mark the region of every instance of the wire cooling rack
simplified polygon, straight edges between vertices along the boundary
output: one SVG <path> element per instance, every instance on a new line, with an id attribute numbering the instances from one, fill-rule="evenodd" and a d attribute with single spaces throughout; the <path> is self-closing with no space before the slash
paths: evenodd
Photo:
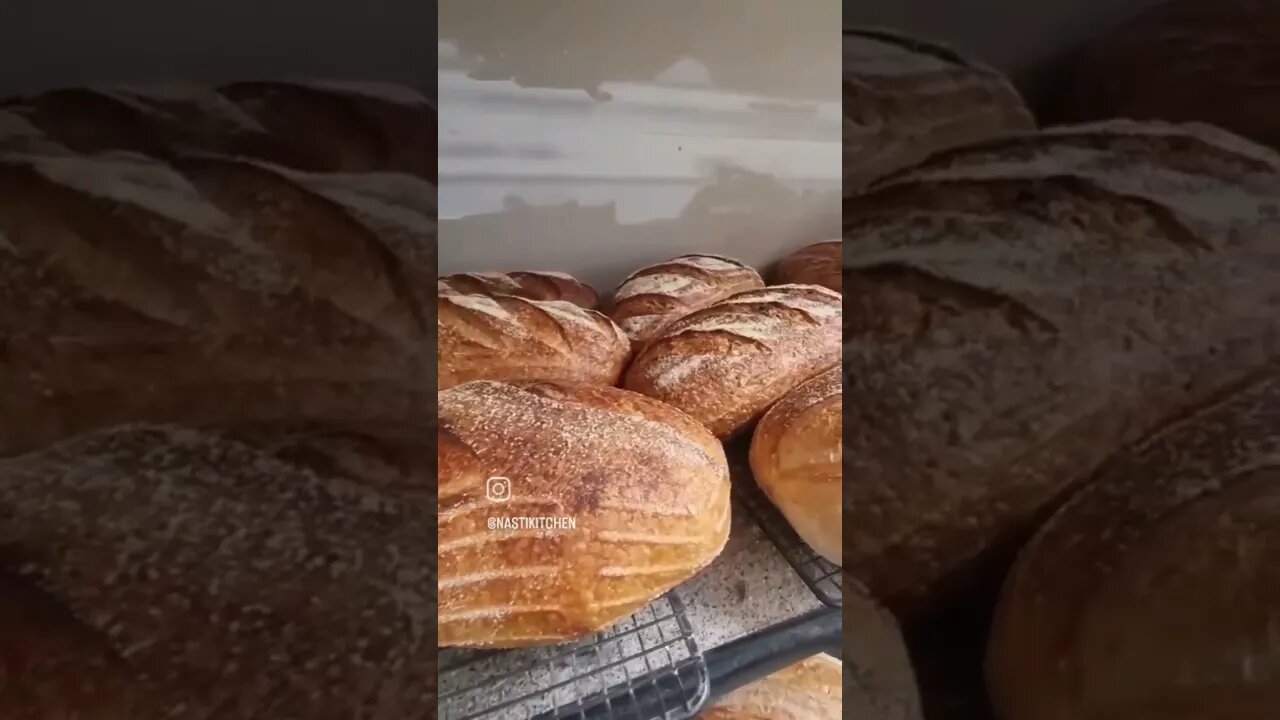
<path id="1" fill-rule="evenodd" d="M 709 695 L 709 678 L 705 660 L 696 643 L 681 601 L 669 593 L 613 628 L 582 642 L 554 647 L 496 651 L 446 650 L 440 652 L 438 711 L 440 720 L 687 720 L 702 707 Z"/>
<path id="2" fill-rule="evenodd" d="M 841 569 L 818 555 L 799 537 L 786 519 L 758 486 L 749 468 L 746 442 L 726 448 L 733 480 L 733 491 L 738 504 L 755 522 L 821 602 L 830 607 L 842 607 Z"/>

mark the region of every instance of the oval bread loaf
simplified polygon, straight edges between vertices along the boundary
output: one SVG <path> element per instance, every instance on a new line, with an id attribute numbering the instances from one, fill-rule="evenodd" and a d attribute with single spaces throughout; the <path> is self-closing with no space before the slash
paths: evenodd
<path id="1" fill-rule="evenodd" d="M 61 438 L 124 422 L 170 422 L 199 425 L 280 420 L 376 421 L 429 416 L 435 393 L 423 371 L 430 366 L 430 309 L 422 289 L 433 274 L 435 225 L 418 193 L 430 185 L 411 176 L 316 176 L 223 157 L 181 157 L 170 163 L 124 152 L 90 157 L 0 153 L 0 456 L 40 448 Z"/>
<path id="2" fill-rule="evenodd" d="M 729 475 L 723 447 L 694 420 L 654 400 L 616 388 L 552 383 L 501 383 L 480 380 L 439 393 L 439 629 L 441 646 L 518 647 L 570 641 L 613 625 L 705 567 L 724 548 L 730 524 Z M 489 526 L 489 517 L 515 524 L 520 517 L 572 518 L 574 525 L 540 528 Z"/>
<path id="3" fill-rule="evenodd" d="M 202 433 L 166 427 L 129 426 L 66 440 L 30 454 L 0 460 L 0 716 L 14 720 L 272 718 L 347 720 L 354 717 L 434 718 L 436 659 L 433 594 L 435 550 L 428 507 L 433 488 L 433 468 L 412 443 L 331 432 L 251 433 L 252 441 L 229 433 Z"/>
<path id="4" fill-rule="evenodd" d="M 842 427 L 841 418 L 841 368 L 835 366 L 793 389 L 766 412 L 755 429 L 750 448 L 750 463 L 755 481 L 788 520 L 802 539 L 821 556 L 838 566 L 841 562 L 842 535 L 841 470 Z"/>
<path id="5" fill-rule="evenodd" d="M 999 575 L 1034 524 L 1118 448 L 1149 433 L 1165 419 L 1193 408 L 1280 353 L 1280 155 L 1209 127 L 1116 122 L 1056 129 L 943 154 L 845 203 L 845 271 L 848 333 L 845 346 L 845 510 L 850 533 L 845 535 L 844 565 L 900 614 Z"/>
<path id="6" fill-rule="evenodd" d="M 732 692 L 715 702 L 713 706 L 697 716 L 698 720 L 839 720 L 842 716 L 842 663 L 829 655 L 819 654 L 801 661 Z"/>
<path id="7" fill-rule="evenodd" d="M 837 363 L 840 357 L 841 295 L 823 287 L 804 285 L 782 285 L 740 293 L 672 323 L 639 354 L 626 374 L 625 386 L 679 408 L 707 426 L 717 437 L 728 438 L 743 430 L 792 388 Z"/>
<path id="8" fill-rule="evenodd" d="M 566 301 L 587 309 L 595 309 L 599 303 L 598 294 L 593 288 L 563 273 L 535 271 L 518 271 L 506 273 L 493 272 L 475 273 L 460 273 L 446 276 L 438 280 L 438 294 L 505 294 L 536 300 L 554 300 Z"/>
<path id="9" fill-rule="evenodd" d="M 778 284 L 806 284 L 819 285 L 838 292 L 842 290 L 841 270 L 842 254 L 842 240 L 834 240 L 810 245 L 795 252 L 780 261 L 776 273 Z"/>
<path id="10" fill-rule="evenodd" d="M 844 31 L 844 193 L 856 194 L 879 178 L 920 163 L 931 154 L 1004 135 L 1034 129 L 1034 120 L 1013 85 L 996 71 L 966 59 L 948 48 L 882 30 L 858 29 Z"/>
<path id="11" fill-rule="evenodd" d="M 1211 124 L 1280 150 L 1280 39 L 1280 4 L 1266 0 L 1166 0 L 1115 28 L 1086 47 L 1071 69 L 1062 114 L 1074 121 L 1092 121 L 1120 117 Z"/>
<path id="12" fill-rule="evenodd" d="M 1195 720 L 1208 717 L 1259 720 L 1275 717 L 1280 707 L 1280 479 L 1280 376 L 1274 372 L 1212 401 L 1109 460 L 1104 470 L 1049 521 L 1024 551 L 1004 589 L 989 650 L 989 687 L 1001 718 L 1009 720 L 1058 720 L 1062 718 L 1113 718 Z"/>
<path id="13" fill-rule="evenodd" d="M 743 291 L 764 287 L 765 283 L 755 270 L 735 260 L 712 255 L 686 255 L 639 270 L 626 279 L 615 291 L 610 315 L 627 334 L 638 348 L 661 333 L 666 326 L 688 314 Z"/>
<path id="14" fill-rule="evenodd" d="M 616 385 L 631 354 L 629 340 L 606 315 L 563 301 L 536 301 L 514 296 L 446 294 L 438 296 L 438 386 L 441 390 L 474 380 L 553 380 Z"/>

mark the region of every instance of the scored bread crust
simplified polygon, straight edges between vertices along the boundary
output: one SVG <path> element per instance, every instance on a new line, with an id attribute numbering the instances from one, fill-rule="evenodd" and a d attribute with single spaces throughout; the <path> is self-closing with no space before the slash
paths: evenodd
<path id="1" fill-rule="evenodd" d="M 434 274 L 435 227 L 425 181 L 405 175 L 321 176 L 230 158 L 183 156 L 170 163 L 124 152 L 93 157 L 0 153 L 0 455 L 35 449 L 80 432 L 128 421 L 177 422 L 197 425 L 274 420 L 376 420 L 428 415 L 433 388 L 422 370 L 430 366 L 427 287 Z"/>
<path id="2" fill-rule="evenodd" d="M 1041 530 L 1025 550 L 1007 582 L 997 612 L 988 658 L 989 687 L 1001 717 L 1010 720 L 1053 720 L 1079 717 L 1190 720 L 1207 717 L 1270 718 L 1280 706 L 1280 495 L 1280 374 L 1275 368 L 1163 428 L 1145 441 L 1112 457 L 1098 477 L 1068 502 Z"/>
<path id="3" fill-rule="evenodd" d="M 996 573 L 1036 522 L 1113 452 L 1279 355 L 1280 279 L 1275 250 L 1280 231 L 1280 155 L 1211 127 L 1117 122 L 1054 129 L 942 154 L 845 204 L 846 390 L 845 507 L 850 531 L 845 537 L 844 565 L 898 612 L 910 612 Z"/>
<path id="4" fill-rule="evenodd" d="M 441 646 L 516 647 L 565 642 L 599 631 L 625 618 L 710 563 L 725 546 L 730 522 L 729 471 L 722 446 L 697 422 L 674 409 L 646 397 L 612 387 L 550 383 L 504 383 L 480 381 L 440 392 L 439 497 L 439 639 Z M 490 530 L 488 518 L 573 517 L 577 527 L 540 530 Z M 488 481 L 496 476 L 508 480 L 506 501 L 489 498 Z"/>
<path id="5" fill-rule="evenodd" d="M 682 256 L 638 270 L 626 279 L 615 291 L 610 315 L 638 348 L 660 334 L 665 327 L 682 317 L 740 292 L 764 287 L 765 283 L 757 271 L 735 260 L 713 255 L 694 254 Z"/>
<path id="6" fill-rule="evenodd" d="M 445 294 L 438 296 L 438 388 L 442 390 L 474 380 L 539 380 L 581 382 L 616 385 L 631 355 L 630 341 L 606 315 L 563 301 L 537 301 L 509 295 L 479 295 Z"/>
<path id="7" fill-rule="evenodd" d="M 841 302 L 839 293 L 814 285 L 781 285 L 743 292 L 675 321 L 641 351 L 626 374 L 624 387 L 664 401 L 696 418 L 723 440 L 743 431 L 766 410 L 792 388 L 840 361 Z"/>
<path id="8" fill-rule="evenodd" d="M 841 268 L 842 240 L 835 240 L 810 245 L 794 252 L 780 261 L 776 273 L 777 284 L 806 284 L 819 285 L 838 292 L 842 292 Z"/>
<path id="9" fill-rule="evenodd" d="M 840 661 L 826 654 L 818 654 L 789 666 L 736 690 L 720 699 L 710 708 L 697 716 L 697 720 L 839 720 L 842 716 L 842 665 Z"/>
<path id="10" fill-rule="evenodd" d="M 439 294 L 507 294 L 534 300 L 566 301 L 587 309 L 596 309 L 599 303 L 598 294 L 592 287 L 564 273 L 539 271 L 514 271 L 510 272 L 457 273 L 440 278 L 437 286 Z"/>
<path id="11" fill-rule="evenodd" d="M 405 173 L 433 182 L 436 177 L 436 112 L 424 94 L 410 88 L 379 83 L 312 80 L 244 82 L 213 86 L 185 83 L 116 84 L 54 90 L 0 102 L 0 149 L 59 151 L 69 154 L 91 155 L 109 151 L 129 151 L 167 160 L 195 153 L 254 159 L 306 171 L 348 173 L 384 172 Z"/>
<path id="12" fill-rule="evenodd" d="M 801 538 L 822 557 L 837 565 L 841 563 L 842 536 L 841 401 L 841 368 L 835 366 L 796 387 L 770 408 L 755 427 L 750 450 L 750 463 L 755 481 L 788 520 Z"/>
<path id="13" fill-rule="evenodd" d="M 434 547 L 428 510 L 434 474 L 414 434 L 391 439 L 329 431 L 198 432 L 168 427 L 127 426 L 62 441 L 37 452 L 0 461 L 0 666 L 3 670 L 0 716 L 14 720 L 92 717 L 105 720 L 301 717 L 331 720 L 367 717 L 433 718 L 435 694 Z"/>
<path id="14" fill-rule="evenodd" d="M 1035 121 L 1013 85 L 996 71 L 967 59 L 946 47 L 884 30 L 855 28 L 844 33 L 844 186 L 846 195 L 858 193 L 880 178 L 918 163 L 934 153 L 1007 134 L 1035 129 Z"/>

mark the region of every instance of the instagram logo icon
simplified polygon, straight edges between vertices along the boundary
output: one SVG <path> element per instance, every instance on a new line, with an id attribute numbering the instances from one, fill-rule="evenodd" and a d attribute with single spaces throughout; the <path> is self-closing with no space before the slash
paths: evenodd
<path id="1" fill-rule="evenodd" d="M 505 502 L 511 499 L 511 483 L 509 479 L 505 477 L 489 477 L 486 483 L 486 496 L 490 501 L 499 502 Z"/>

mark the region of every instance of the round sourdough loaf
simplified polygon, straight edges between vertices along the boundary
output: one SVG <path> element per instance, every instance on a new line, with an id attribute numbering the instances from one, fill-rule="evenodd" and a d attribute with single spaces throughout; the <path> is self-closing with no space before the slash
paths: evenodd
<path id="1" fill-rule="evenodd" d="M 882 30 L 858 29 L 844 31 L 844 187 L 846 194 L 857 193 L 880 178 L 918 163 L 933 153 L 1010 133 L 1034 129 L 1034 120 L 1012 84 L 994 70 L 971 61 L 945 47 Z"/>
<path id="2" fill-rule="evenodd" d="M 1280 353 L 1280 155 L 1210 127 L 1116 122 L 1054 129 L 946 153 L 845 203 L 845 487 L 844 566 L 898 612 L 999 576 L 1034 526 L 1118 448 L 1144 436 L 1168 418 L 1198 405 Z"/>
<path id="3" fill-rule="evenodd" d="M 841 266 L 842 240 L 834 240 L 807 246 L 789 255 L 779 262 L 776 274 L 776 278 L 779 284 L 808 284 L 819 285 L 838 292 L 842 291 Z"/>
<path id="4" fill-rule="evenodd" d="M 841 463 L 841 369 L 836 365 L 788 393 L 765 414 L 754 431 L 750 449 L 750 463 L 755 481 L 788 520 L 801 538 L 820 555 L 835 564 L 840 565 L 842 544 Z"/>
<path id="5" fill-rule="evenodd" d="M 1082 51 L 1071 72 L 1062 113 L 1073 121 L 1125 118 L 1207 122 L 1280 150 L 1280 4 L 1270 0 L 1175 0 L 1161 3 L 1104 35 Z"/>
<path id="6" fill-rule="evenodd" d="M 626 373 L 625 386 L 679 408 L 707 426 L 717 437 L 728 438 L 748 428 L 770 406 L 797 385 L 839 362 L 841 302 L 839 293 L 818 286 L 780 285 L 740 293 L 672 323 L 643 349 Z"/>
<path id="7" fill-rule="evenodd" d="M 442 390 L 473 380 L 539 380 L 617 384 L 631 355 L 630 341 L 607 316 L 566 301 L 539 301 L 511 295 L 462 294 L 449 292 L 437 296 L 438 388 Z"/>
<path id="8" fill-rule="evenodd" d="M 1273 372 L 1207 403 L 1128 450 L 1115 454 L 1100 475 L 1058 512 L 1025 549 L 1003 591 L 988 655 L 989 687 L 1002 720 L 1064 720 L 1072 718 L 1143 720 L 1270 720 L 1280 711 L 1280 471 L 1280 376 Z"/>
<path id="9" fill-rule="evenodd" d="M 838 720 L 843 717 L 842 662 L 830 656 L 819 654 L 796 663 L 730 693 L 697 716 L 699 720 Z"/>
<path id="10" fill-rule="evenodd" d="M 638 347 L 660 334 L 667 325 L 688 314 L 743 291 L 761 288 L 765 284 L 758 272 L 738 261 L 718 256 L 693 254 L 682 256 L 640 269 L 628 277 L 615 291 L 610 315 Z"/>
<path id="11" fill-rule="evenodd" d="M 617 388 L 553 383 L 505 383 L 482 381 L 459 386 L 439 394 L 439 634 L 441 646 L 512 647 L 558 643 L 588 635 L 618 622 L 706 566 L 725 547 L 730 521 L 728 465 L 721 444 L 692 418 L 649 398 Z M 568 518 L 554 527 L 513 527 L 529 518 Z"/>
<path id="12" fill-rule="evenodd" d="M 599 303 L 599 297 L 594 288 L 564 273 L 545 271 L 515 271 L 501 272 L 458 273 L 439 278 L 437 285 L 438 295 L 451 294 L 462 294 L 511 295 L 534 300 L 555 301 L 566 301 L 587 309 L 595 309 Z"/>

